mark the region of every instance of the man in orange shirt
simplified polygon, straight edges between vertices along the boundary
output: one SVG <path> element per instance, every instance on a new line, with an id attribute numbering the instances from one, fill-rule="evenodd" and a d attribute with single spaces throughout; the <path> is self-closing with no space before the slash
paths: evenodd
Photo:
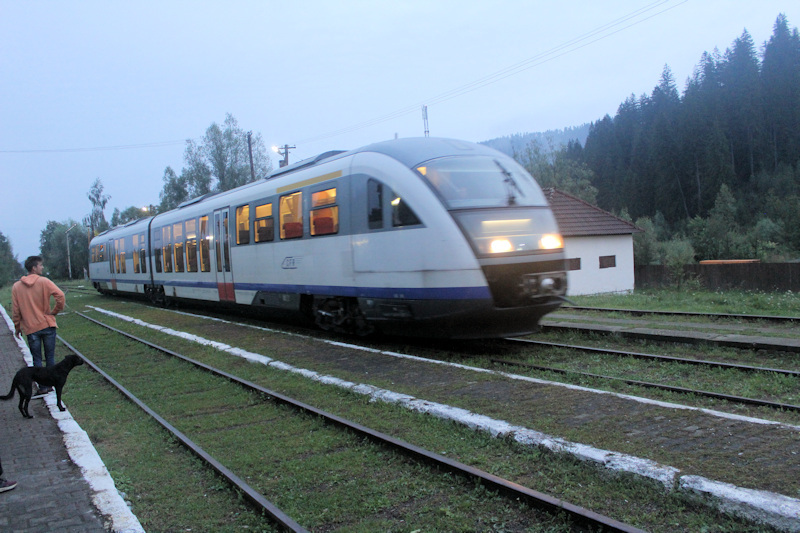
<path id="1" fill-rule="evenodd" d="M 20 339 L 20 332 L 24 333 L 33 358 L 33 366 L 42 367 L 42 346 L 44 350 L 47 368 L 55 365 L 56 320 L 55 316 L 65 307 L 65 294 L 50 280 L 42 276 L 43 268 L 43 261 L 41 256 L 31 256 L 26 259 L 25 264 L 28 275 L 23 277 L 12 286 L 12 317 L 15 328 L 15 336 Z M 40 388 L 36 394 L 45 394 L 51 391 L 52 387 Z M 51 297 L 55 298 L 55 306 L 51 308 Z"/>

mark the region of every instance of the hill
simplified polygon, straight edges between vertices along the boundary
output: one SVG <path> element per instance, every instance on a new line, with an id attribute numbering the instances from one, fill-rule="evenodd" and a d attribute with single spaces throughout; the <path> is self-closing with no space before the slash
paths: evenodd
<path id="1" fill-rule="evenodd" d="M 583 146 L 587 138 L 591 124 L 587 124 L 563 129 L 532 133 L 519 133 L 484 141 L 480 143 L 495 149 L 513 157 L 515 152 L 520 153 L 526 146 L 532 142 L 537 142 L 543 147 L 549 150 L 550 148 L 557 149 L 562 145 L 566 146 L 570 140 L 576 140 Z"/>

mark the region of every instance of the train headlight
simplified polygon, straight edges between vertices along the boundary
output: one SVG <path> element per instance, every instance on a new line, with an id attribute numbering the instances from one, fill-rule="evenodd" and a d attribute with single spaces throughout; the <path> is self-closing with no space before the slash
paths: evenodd
<path id="1" fill-rule="evenodd" d="M 505 253 L 513 251 L 513 247 L 511 243 L 508 239 L 502 238 L 493 239 L 490 244 L 490 253 Z"/>
<path id="2" fill-rule="evenodd" d="M 557 234 L 544 234 L 539 241 L 539 248 L 549 250 L 554 249 L 563 248 L 563 240 L 561 236 Z"/>

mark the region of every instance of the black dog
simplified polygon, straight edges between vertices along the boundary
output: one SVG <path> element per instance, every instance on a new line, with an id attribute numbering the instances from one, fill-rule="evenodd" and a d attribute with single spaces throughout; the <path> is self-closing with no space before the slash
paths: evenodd
<path id="1" fill-rule="evenodd" d="M 71 354 L 53 367 L 24 367 L 17 372 L 13 379 L 10 392 L 4 396 L 0 396 L 0 400 L 8 400 L 14 397 L 15 390 L 20 393 L 19 410 L 25 418 L 33 418 L 28 411 L 28 406 L 33 394 L 33 383 L 37 382 L 40 387 L 55 387 L 57 398 L 57 405 L 61 412 L 66 410 L 62 403 L 62 391 L 69 373 L 74 367 L 84 364 L 83 360 L 76 355 Z"/>

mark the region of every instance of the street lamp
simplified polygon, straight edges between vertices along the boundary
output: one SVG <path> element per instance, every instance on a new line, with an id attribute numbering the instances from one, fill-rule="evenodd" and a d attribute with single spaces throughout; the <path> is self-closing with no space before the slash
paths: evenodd
<path id="1" fill-rule="evenodd" d="M 289 150 L 297 148 L 294 146 L 290 146 L 286 143 L 283 147 L 273 146 L 272 149 L 274 152 L 284 157 L 279 163 L 280 168 L 287 166 L 289 163 Z"/>
<path id="2" fill-rule="evenodd" d="M 70 281 L 72 279 L 71 272 L 71 265 L 69 245 L 69 239 L 68 232 L 78 225 L 76 223 L 66 230 L 65 234 L 66 238 L 67 255 L 68 263 L 68 273 Z"/>

